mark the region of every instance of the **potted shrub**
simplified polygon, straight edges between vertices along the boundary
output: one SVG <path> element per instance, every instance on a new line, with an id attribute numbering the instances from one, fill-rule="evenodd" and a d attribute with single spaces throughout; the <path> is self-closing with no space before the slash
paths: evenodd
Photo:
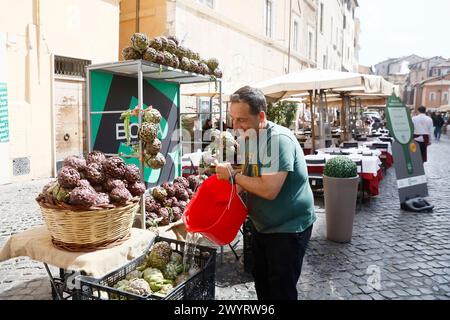
<path id="1" fill-rule="evenodd" d="M 331 159 L 325 164 L 323 181 L 324 183 L 324 195 L 326 216 L 327 232 L 327 239 L 331 241 L 342 243 L 346 243 L 351 241 L 353 225 L 356 207 L 358 187 L 358 181 L 359 177 L 357 171 L 357 166 L 352 160 L 346 157 L 336 157 Z"/>

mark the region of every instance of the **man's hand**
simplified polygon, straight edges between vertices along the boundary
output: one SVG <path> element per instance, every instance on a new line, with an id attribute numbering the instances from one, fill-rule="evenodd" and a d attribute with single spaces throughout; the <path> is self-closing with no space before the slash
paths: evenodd
<path id="1" fill-rule="evenodd" d="M 214 163 L 216 169 L 216 173 L 218 180 L 228 180 L 230 176 L 230 172 L 232 172 L 233 171 L 230 164 L 228 163 L 218 163 L 217 159 Z"/>

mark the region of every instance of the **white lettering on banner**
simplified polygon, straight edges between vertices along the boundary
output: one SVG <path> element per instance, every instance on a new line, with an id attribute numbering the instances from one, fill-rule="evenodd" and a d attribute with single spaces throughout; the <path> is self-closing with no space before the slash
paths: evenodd
<path id="1" fill-rule="evenodd" d="M 406 188 L 409 187 L 423 184 L 427 184 L 427 179 L 425 175 L 421 175 L 421 176 L 412 177 L 403 179 L 397 181 L 398 189 Z"/>
<path id="2" fill-rule="evenodd" d="M 126 140 L 124 125 L 123 123 L 116 123 L 116 140 Z M 129 129 L 130 133 L 130 137 L 133 139 L 138 138 L 138 135 L 136 134 L 133 135 L 132 132 L 133 132 L 132 128 L 135 127 L 139 128 L 139 124 L 137 123 L 131 123 Z M 137 130 L 136 131 L 137 133 Z"/>

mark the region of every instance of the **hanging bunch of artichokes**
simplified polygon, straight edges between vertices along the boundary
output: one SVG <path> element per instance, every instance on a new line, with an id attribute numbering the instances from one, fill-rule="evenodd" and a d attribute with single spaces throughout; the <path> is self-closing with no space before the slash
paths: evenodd
<path id="1" fill-rule="evenodd" d="M 160 152 L 161 150 L 162 143 L 157 137 L 160 127 L 159 123 L 162 117 L 159 111 L 151 106 L 141 111 L 137 107 L 133 110 L 129 110 L 121 114 L 121 118 L 124 122 L 124 128 L 126 136 L 127 145 L 131 145 L 130 128 L 131 117 L 138 116 L 140 111 L 142 114 L 142 123 L 138 130 L 138 137 L 142 142 L 142 151 L 144 164 L 153 169 L 160 169 L 165 165 L 166 161 L 164 155 Z M 133 147 L 135 153 L 139 154 L 139 158 L 142 156 L 135 144 Z"/>

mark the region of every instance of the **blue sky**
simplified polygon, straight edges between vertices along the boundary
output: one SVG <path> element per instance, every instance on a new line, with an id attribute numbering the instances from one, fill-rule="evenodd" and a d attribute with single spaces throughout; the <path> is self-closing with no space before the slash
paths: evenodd
<path id="1" fill-rule="evenodd" d="M 450 58 L 450 0 L 359 0 L 358 16 L 361 20 L 361 32 L 360 39 L 361 47 L 359 60 L 361 65 L 373 65 L 386 59 L 413 54 L 426 57 L 439 56 Z"/>

